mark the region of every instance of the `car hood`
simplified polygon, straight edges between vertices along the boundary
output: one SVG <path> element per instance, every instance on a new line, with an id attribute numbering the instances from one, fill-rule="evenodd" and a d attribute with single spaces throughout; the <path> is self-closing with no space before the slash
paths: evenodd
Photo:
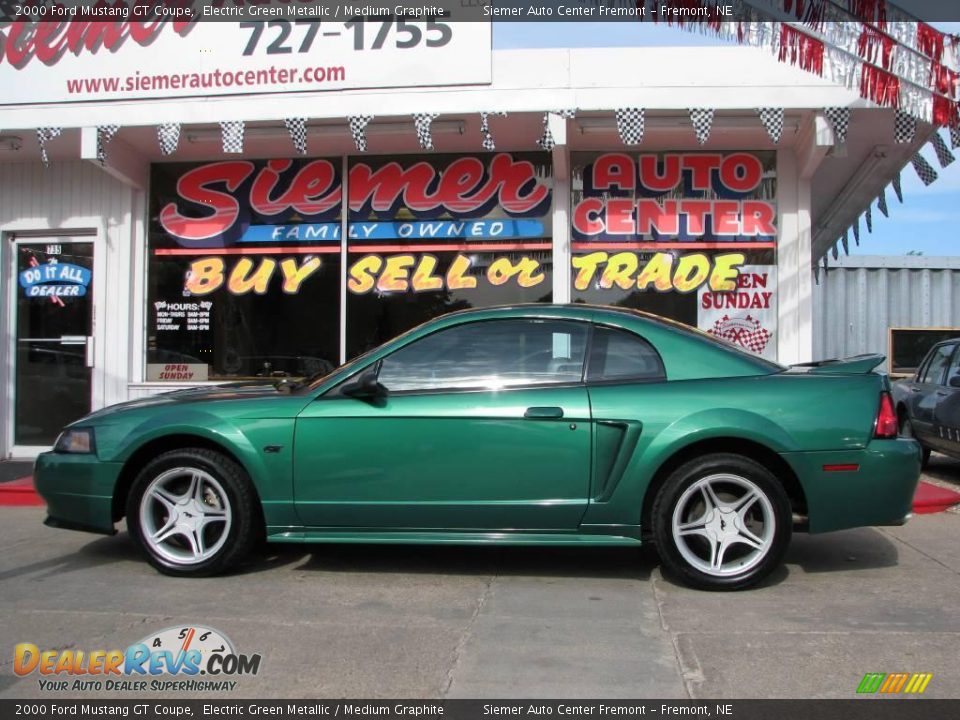
<path id="1" fill-rule="evenodd" d="M 98 420 L 122 411 L 167 405 L 174 405 L 207 401 L 227 401 L 289 396 L 289 392 L 281 389 L 275 381 L 246 381 L 219 385 L 181 389 L 112 405 L 92 413 L 72 424 L 83 424 L 91 420 Z"/>

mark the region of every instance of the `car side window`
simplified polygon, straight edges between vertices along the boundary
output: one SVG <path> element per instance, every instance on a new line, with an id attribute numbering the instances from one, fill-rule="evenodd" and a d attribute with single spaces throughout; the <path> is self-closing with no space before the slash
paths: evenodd
<path id="1" fill-rule="evenodd" d="M 950 387 L 960 388 L 960 352 L 955 352 L 950 362 L 945 379 L 945 384 Z"/>
<path id="2" fill-rule="evenodd" d="M 922 378 L 921 382 L 925 383 L 940 384 L 943 382 L 944 371 L 951 358 L 955 345 L 951 344 L 947 344 L 936 348 L 929 362 Z"/>
<path id="3" fill-rule="evenodd" d="M 596 382 L 626 380 L 656 381 L 665 379 L 666 373 L 660 356 L 650 343 L 635 334 L 622 330 L 601 326 L 595 326 L 588 365 L 587 382 Z"/>
<path id="4" fill-rule="evenodd" d="M 439 331 L 414 342 L 386 357 L 382 362 L 378 379 L 391 392 L 488 389 L 494 390 L 517 386 L 572 383 L 581 381 L 586 350 L 587 326 L 578 322 L 533 319 L 512 319 L 483 321 L 456 326 Z"/>

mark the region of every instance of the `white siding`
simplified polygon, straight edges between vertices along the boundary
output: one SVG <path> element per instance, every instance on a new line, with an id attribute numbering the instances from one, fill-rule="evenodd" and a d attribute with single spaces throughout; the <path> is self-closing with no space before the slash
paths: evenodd
<path id="1" fill-rule="evenodd" d="M 888 329 L 892 327 L 960 327 L 960 258 L 880 257 L 844 258 L 841 266 L 820 271 L 819 284 L 814 287 L 814 360 L 866 353 L 888 354 Z"/>
<path id="2" fill-rule="evenodd" d="M 74 230 L 93 230 L 101 240 L 98 246 L 99 267 L 105 276 L 95 289 L 103 293 L 105 301 L 95 319 L 98 367 L 103 376 L 98 398 L 95 390 L 94 406 L 98 407 L 126 400 L 128 381 L 142 376 L 142 308 L 137 307 L 135 287 L 142 284 L 141 271 L 144 230 L 142 194 L 114 179 L 96 165 L 86 161 L 54 162 L 47 169 L 38 163 L 0 163 L 0 229 L 6 237 L 11 233 L 34 233 L 48 230 L 62 235 Z M 1 291 L 4 304 L 8 295 L 5 286 Z M 5 308 L 0 316 L 9 316 Z"/>

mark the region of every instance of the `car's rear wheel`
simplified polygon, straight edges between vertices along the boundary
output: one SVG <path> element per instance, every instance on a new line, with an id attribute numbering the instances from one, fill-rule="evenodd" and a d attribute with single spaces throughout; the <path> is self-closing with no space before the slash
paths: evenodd
<path id="1" fill-rule="evenodd" d="M 779 565 L 789 543 L 792 530 L 792 513 L 789 500 L 781 484 L 765 467 L 746 457 L 730 454 L 711 454 L 688 462 L 672 472 L 657 494 L 652 511 L 654 538 L 665 570 L 686 584 L 705 590 L 736 590 L 755 585 Z"/>
<path id="2" fill-rule="evenodd" d="M 908 438 L 917 439 L 913 429 L 909 416 L 902 412 L 899 419 L 899 435 Z M 917 440 L 921 447 L 921 467 L 926 468 L 929 462 L 931 450 L 925 447 Z"/>
<path id="3" fill-rule="evenodd" d="M 191 448 L 163 453 L 145 466 L 133 481 L 127 504 L 127 522 L 130 533 L 137 541 L 153 566 L 167 574 L 181 576 L 207 576 L 228 570 L 248 554 L 258 535 L 259 514 L 252 484 L 243 469 L 223 454 L 206 449 Z"/>

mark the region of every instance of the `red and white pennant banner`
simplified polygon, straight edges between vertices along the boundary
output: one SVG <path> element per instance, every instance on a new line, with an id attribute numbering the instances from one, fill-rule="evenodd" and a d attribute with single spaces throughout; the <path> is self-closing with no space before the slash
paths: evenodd
<path id="1" fill-rule="evenodd" d="M 896 6 L 883 0 L 638 0 L 637 4 L 648 7 L 647 17 L 660 17 L 651 11 L 654 5 L 683 8 L 707 8 L 707 17 L 667 19 L 668 23 L 690 31 L 712 34 L 726 40 L 769 50 L 779 60 L 859 92 L 861 96 L 881 106 L 898 108 L 921 120 L 943 127 L 957 127 L 960 123 L 960 105 L 958 101 L 958 54 L 960 38 L 946 34 L 909 16 Z M 733 6 L 733 15 L 719 15 L 720 6 Z"/>

